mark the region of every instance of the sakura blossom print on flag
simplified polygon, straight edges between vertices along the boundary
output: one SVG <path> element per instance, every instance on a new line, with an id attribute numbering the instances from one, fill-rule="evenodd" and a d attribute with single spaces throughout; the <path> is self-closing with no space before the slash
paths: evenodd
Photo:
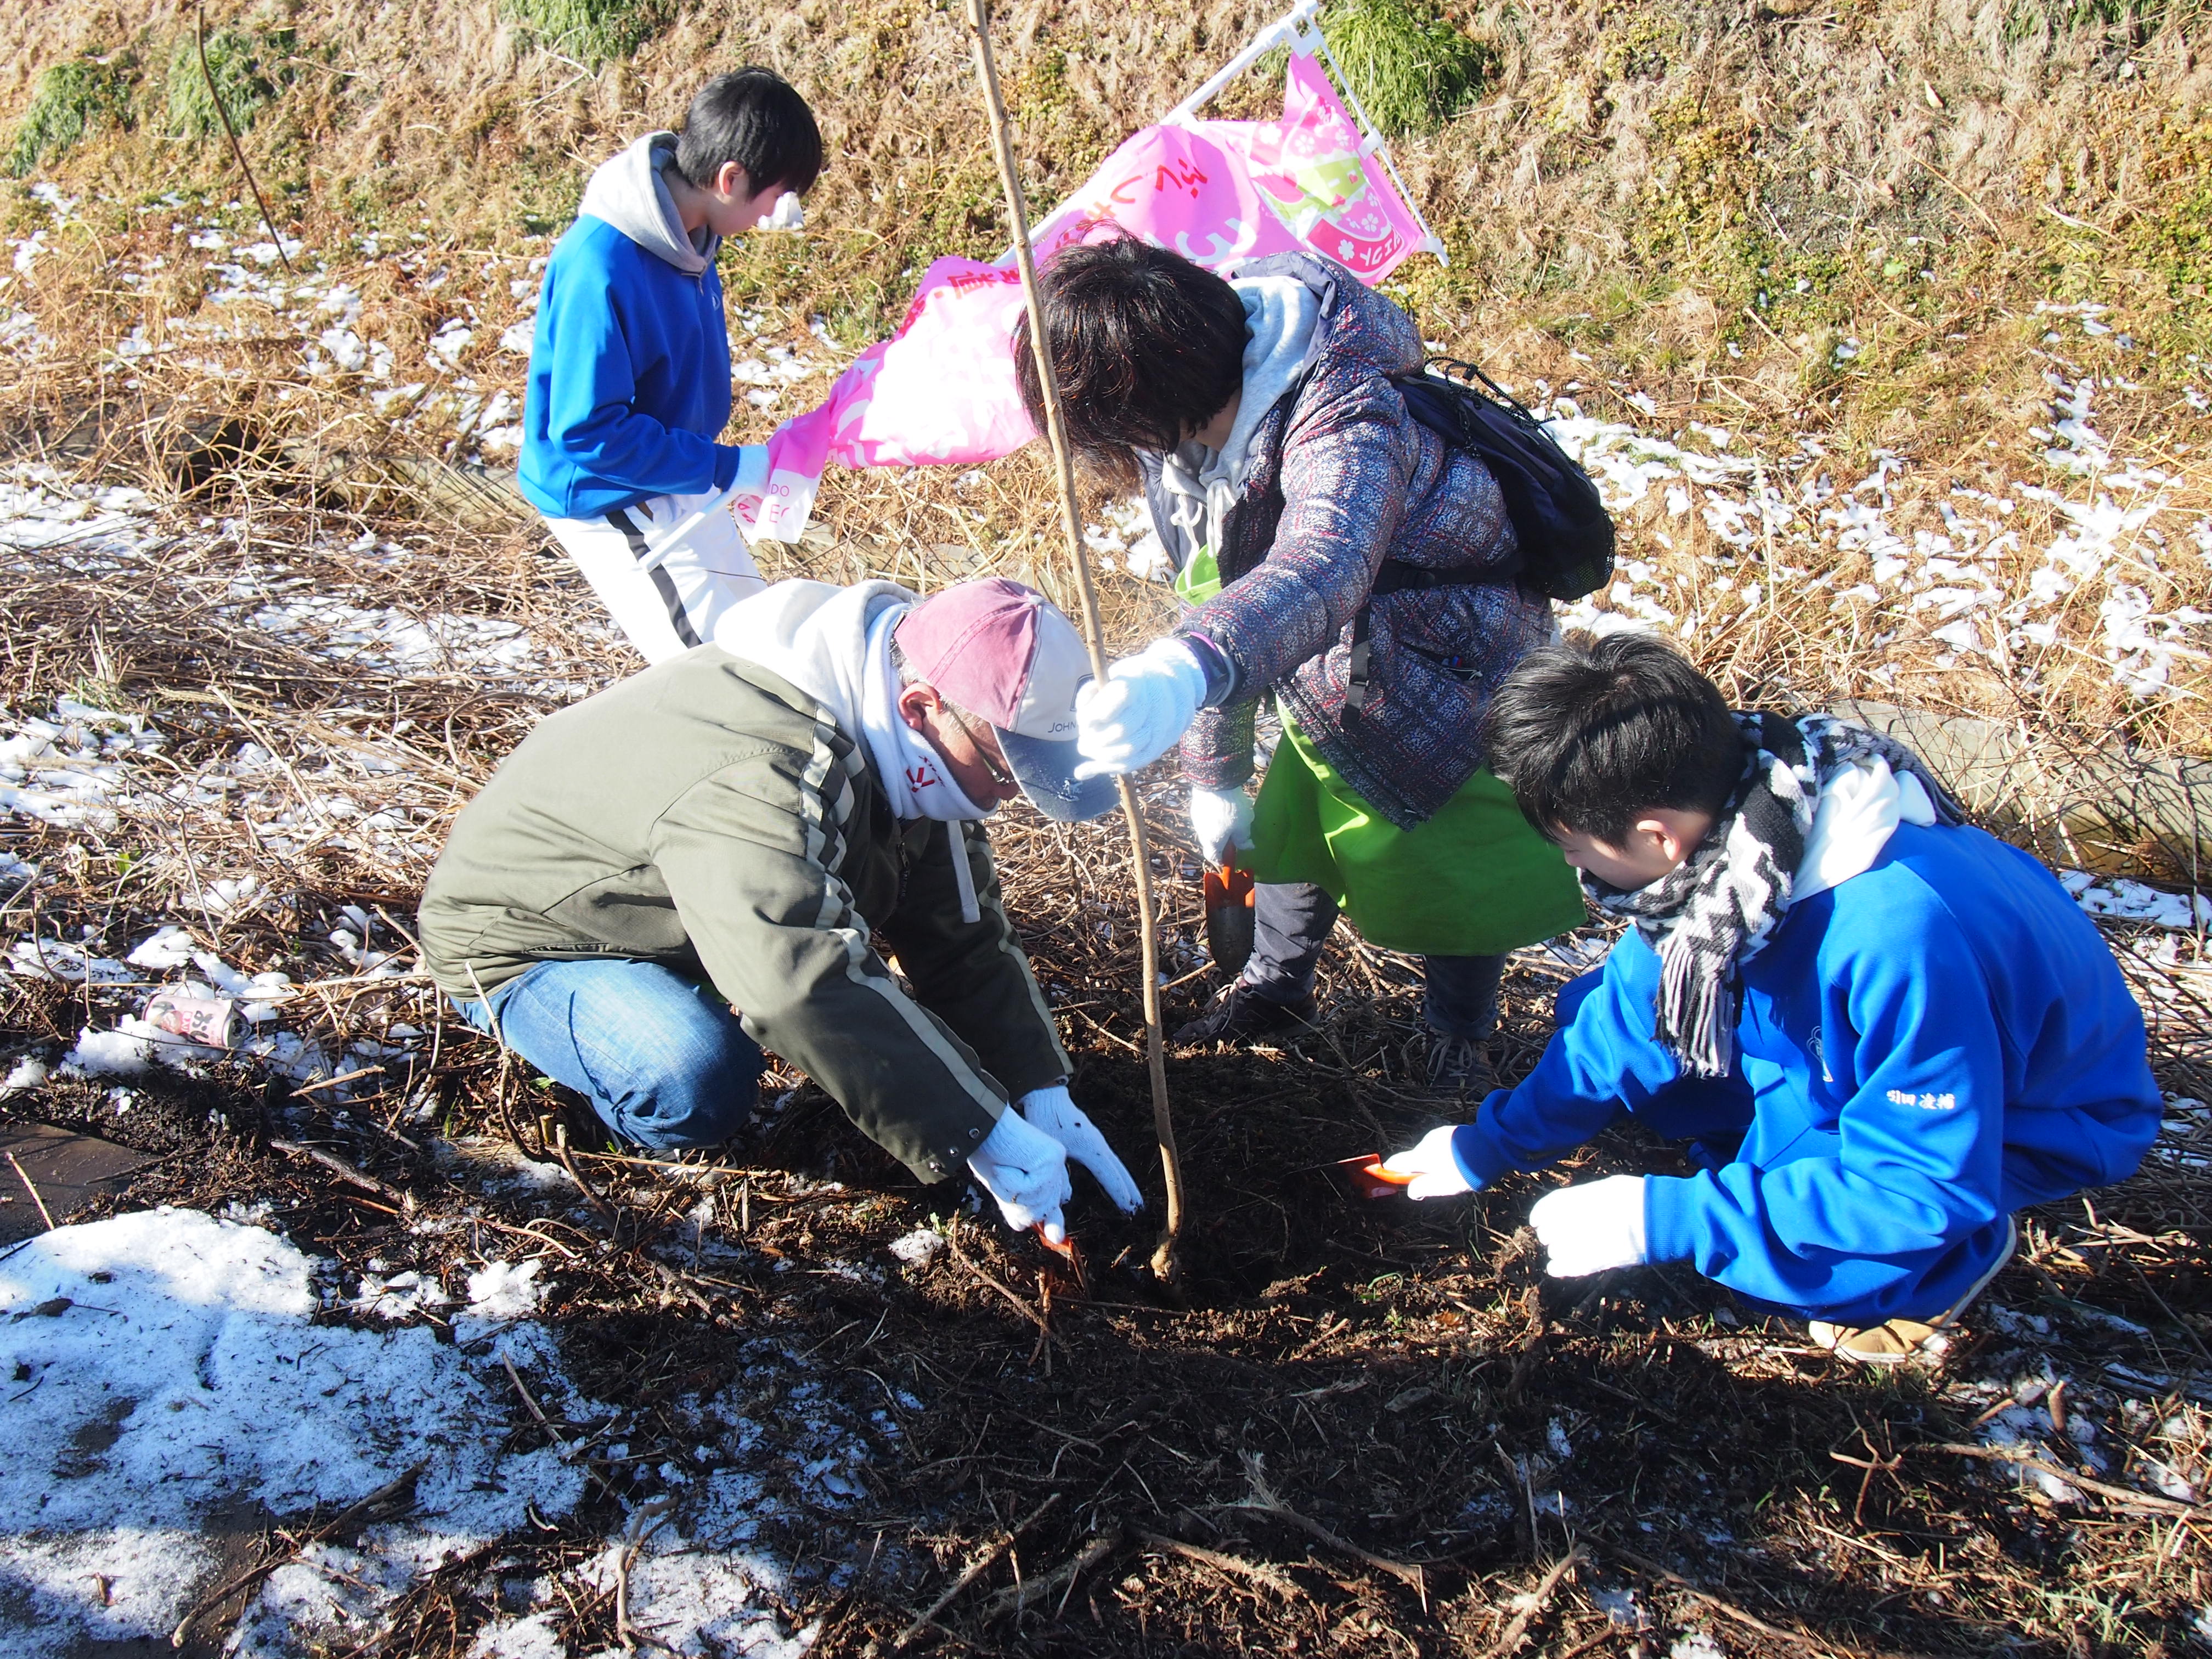
<path id="1" fill-rule="evenodd" d="M 1069 199 L 1032 230 L 1040 264 L 1062 247 L 1119 228 L 1214 269 L 1270 254 L 1311 249 L 1344 264 L 1370 286 L 1432 243 L 1310 50 L 1291 52 L 1282 117 L 1267 122 L 1194 120 L 1146 127 L 1127 140 Z M 769 475 L 764 486 L 733 494 L 730 506 L 750 536 L 794 541 L 808 521 L 822 473 L 830 462 L 851 467 L 979 463 L 1007 455 L 1036 435 L 1018 397 L 1010 341 L 1024 308 L 1012 251 L 994 264 L 949 258 L 933 262 L 897 333 L 864 351 L 840 377 L 823 404 L 781 425 L 769 441 Z"/>

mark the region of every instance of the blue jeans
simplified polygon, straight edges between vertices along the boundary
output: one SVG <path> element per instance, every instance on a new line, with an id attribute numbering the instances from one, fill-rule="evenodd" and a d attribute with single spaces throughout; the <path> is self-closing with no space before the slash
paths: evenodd
<path id="1" fill-rule="evenodd" d="M 764 1066 L 763 1054 L 713 988 L 647 961 L 596 959 L 541 963 L 490 994 L 490 1011 L 482 1000 L 455 1000 L 459 1013 L 475 1030 L 491 1034 L 495 1011 L 504 1045 L 546 1075 L 583 1096 L 617 1138 L 659 1152 L 719 1144 L 731 1138 L 753 1109 Z"/>

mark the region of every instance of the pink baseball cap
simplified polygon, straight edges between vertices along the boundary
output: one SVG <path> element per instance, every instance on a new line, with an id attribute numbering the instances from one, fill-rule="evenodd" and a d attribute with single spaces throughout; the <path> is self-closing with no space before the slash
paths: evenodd
<path id="1" fill-rule="evenodd" d="M 1077 690 L 1093 677 L 1089 653 L 1075 627 L 1043 594 L 1020 584 L 995 576 L 956 584 L 918 602 L 895 624 L 894 637 L 913 674 L 960 708 L 992 725 L 1010 769 L 1028 799 L 1047 817 L 1068 823 L 1097 817 L 1115 805 L 1118 792 L 1112 778 L 1075 779 L 1073 772 L 1080 763 L 1074 707 Z"/>

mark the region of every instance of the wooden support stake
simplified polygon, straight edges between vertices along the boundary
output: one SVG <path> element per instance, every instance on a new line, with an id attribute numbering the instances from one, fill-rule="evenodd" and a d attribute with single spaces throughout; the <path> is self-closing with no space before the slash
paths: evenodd
<path id="1" fill-rule="evenodd" d="M 992 143 L 1013 234 L 1013 244 L 1027 307 L 1031 346 L 1042 386 L 1048 438 L 1054 462 L 1064 526 L 1079 591 L 1084 629 L 1095 675 L 1103 684 L 1108 666 L 1093 577 L 1082 534 L 1080 510 L 1056 373 L 1043 331 L 1041 301 L 1024 193 L 1015 163 L 1010 124 L 997 76 L 989 34 L 988 0 L 967 0 L 968 16 L 975 38 L 975 58 L 989 121 Z M 1135 887 L 1140 921 L 1143 1006 L 1146 1025 L 1146 1055 L 1157 1139 L 1163 1164 L 1165 1188 L 1164 1227 L 1151 1263 L 1157 1277 L 1172 1285 L 1181 1279 L 1180 1243 L 1183 1204 L 1182 1180 L 1165 1076 L 1157 933 L 1147 835 L 1133 782 L 1126 775 L 1116 781 L 1132 843 Z"/>

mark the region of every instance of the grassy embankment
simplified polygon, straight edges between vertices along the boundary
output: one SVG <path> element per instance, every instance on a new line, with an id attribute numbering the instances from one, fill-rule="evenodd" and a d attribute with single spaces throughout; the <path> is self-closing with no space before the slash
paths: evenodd
<path id="1" fill-rule="evenodd" d="M 2055 382 L 2093 390 L 2089 422 L 2112 452 L 2155 468 L 2161 507 L 2020 636 L 2026 584 L 2068 521 L 2057 501 L 2021 500 L 1988 568 L 2012 616 L 1964 649 L 1928 638 L 1949 610 L 1896 599 L 1844 605 L 1872 561 L 1832 532 L 1764 521 L 1770 605 L 1696 642 L 1744 688 L 1814 699 L 1865 690 L 1974 709 L 2080 739 L 2118 732 L 2166 752 L 2204 750 L 2207 558 L 2188 535 L 2211 496 L 2203 450 L 2212 136 L 2193 9 L 2112 3 L 1656 5 L 1458 8 L 1411 41 L 1378 0 L 1338 14 L 1337 33 L 1400 134 L 1397 155 L 1453 258 L 1409 263 L 1395 286 L 1431 337 L 1484 358 L 1519 385 L 1567 386 L 1591 414 L 1642 424 L 1689 447 L 1781 459 L 1815 440 L 1829 481 L 1847 489 L 1891 454 L 1889 528 L 1941 534 L 1949 492 L 2039 482 L 2086 508 L 2111 484 L 2047 474 Z M 649 123 L 670 121 L 704 71 L 756 58 L 792 75 L 820 108 L 834 152 L 803 240 L 762 238 L 728 254 L 732 299 L 805 350 L 810 318 L 849 349 L 893 325 L 929 257 L 996 251 L 1004 235 L 956 8 L 812 1 L 748 21 L 629 0 L 501 0 L 387 6 L 365 27 L 350 9 L 295 3 L 217 10 L 208 55 L 280 221 L 362 293 L 358 331 L 398 354 L 390 382 L 438 381 L 437 329 L 466 317 L 484 390 L 520 383 L 519 357 L 485 364 L 489 337 L 525 314 L 530 258 L 565 222 L 590 165 Z M 12 373 L 15 441 L 35 443 L 46 410 L 98 394 L 97 358 L 137 326 L 157 347 L 209 313 L 209 282 L 173 192 L 259 236 L 198 74 L 186 8 L 143 4 L 27 8 L 8 22 L 16 235 L 51 224 L 33 179 L 83 199 L 10 294 L 55 344 Z M 1164 109 L 1269 14 L 1254 3 L 1152 16 L 1080 1 L 1011 7 L 999 26 L 1032 191 L 1042 202 L 1074 185 L 1126 130 Z M 203 420 L 245 407 L 293 439 L 361 453 L 441 447 L 462 403 L 421 400 L 396 438 L 355 374 L 305 375 L 296 353 L 201 334 L 193 360 L 251 370 L 226 377 L 146 356 L 134 364 L 144 416 Z M 980 480 L 833 478 L 823 518 L 836 532 L 966 544 L 1025 565 L 1051 527 L 1020 459 Z M 1745 557 L 1652 495 L 1631 517 L 1636 584 L 1677 617 L 1698 610 L 1716 572 Z M 2115 683 L 2113 599 L 2177 650 L 2166 689 L 2146 696 Z M 362 236 L 419 246 L 443 293 L 362 252 Z M 757 431 L 820 388 L 819 378 L 743 416 Z M 2109 307 L 2087 333 L 2038 309 L 2045 302 Z M 1227 107 L 1263 111 L 1273 94 L 1255 76 Z"/>

